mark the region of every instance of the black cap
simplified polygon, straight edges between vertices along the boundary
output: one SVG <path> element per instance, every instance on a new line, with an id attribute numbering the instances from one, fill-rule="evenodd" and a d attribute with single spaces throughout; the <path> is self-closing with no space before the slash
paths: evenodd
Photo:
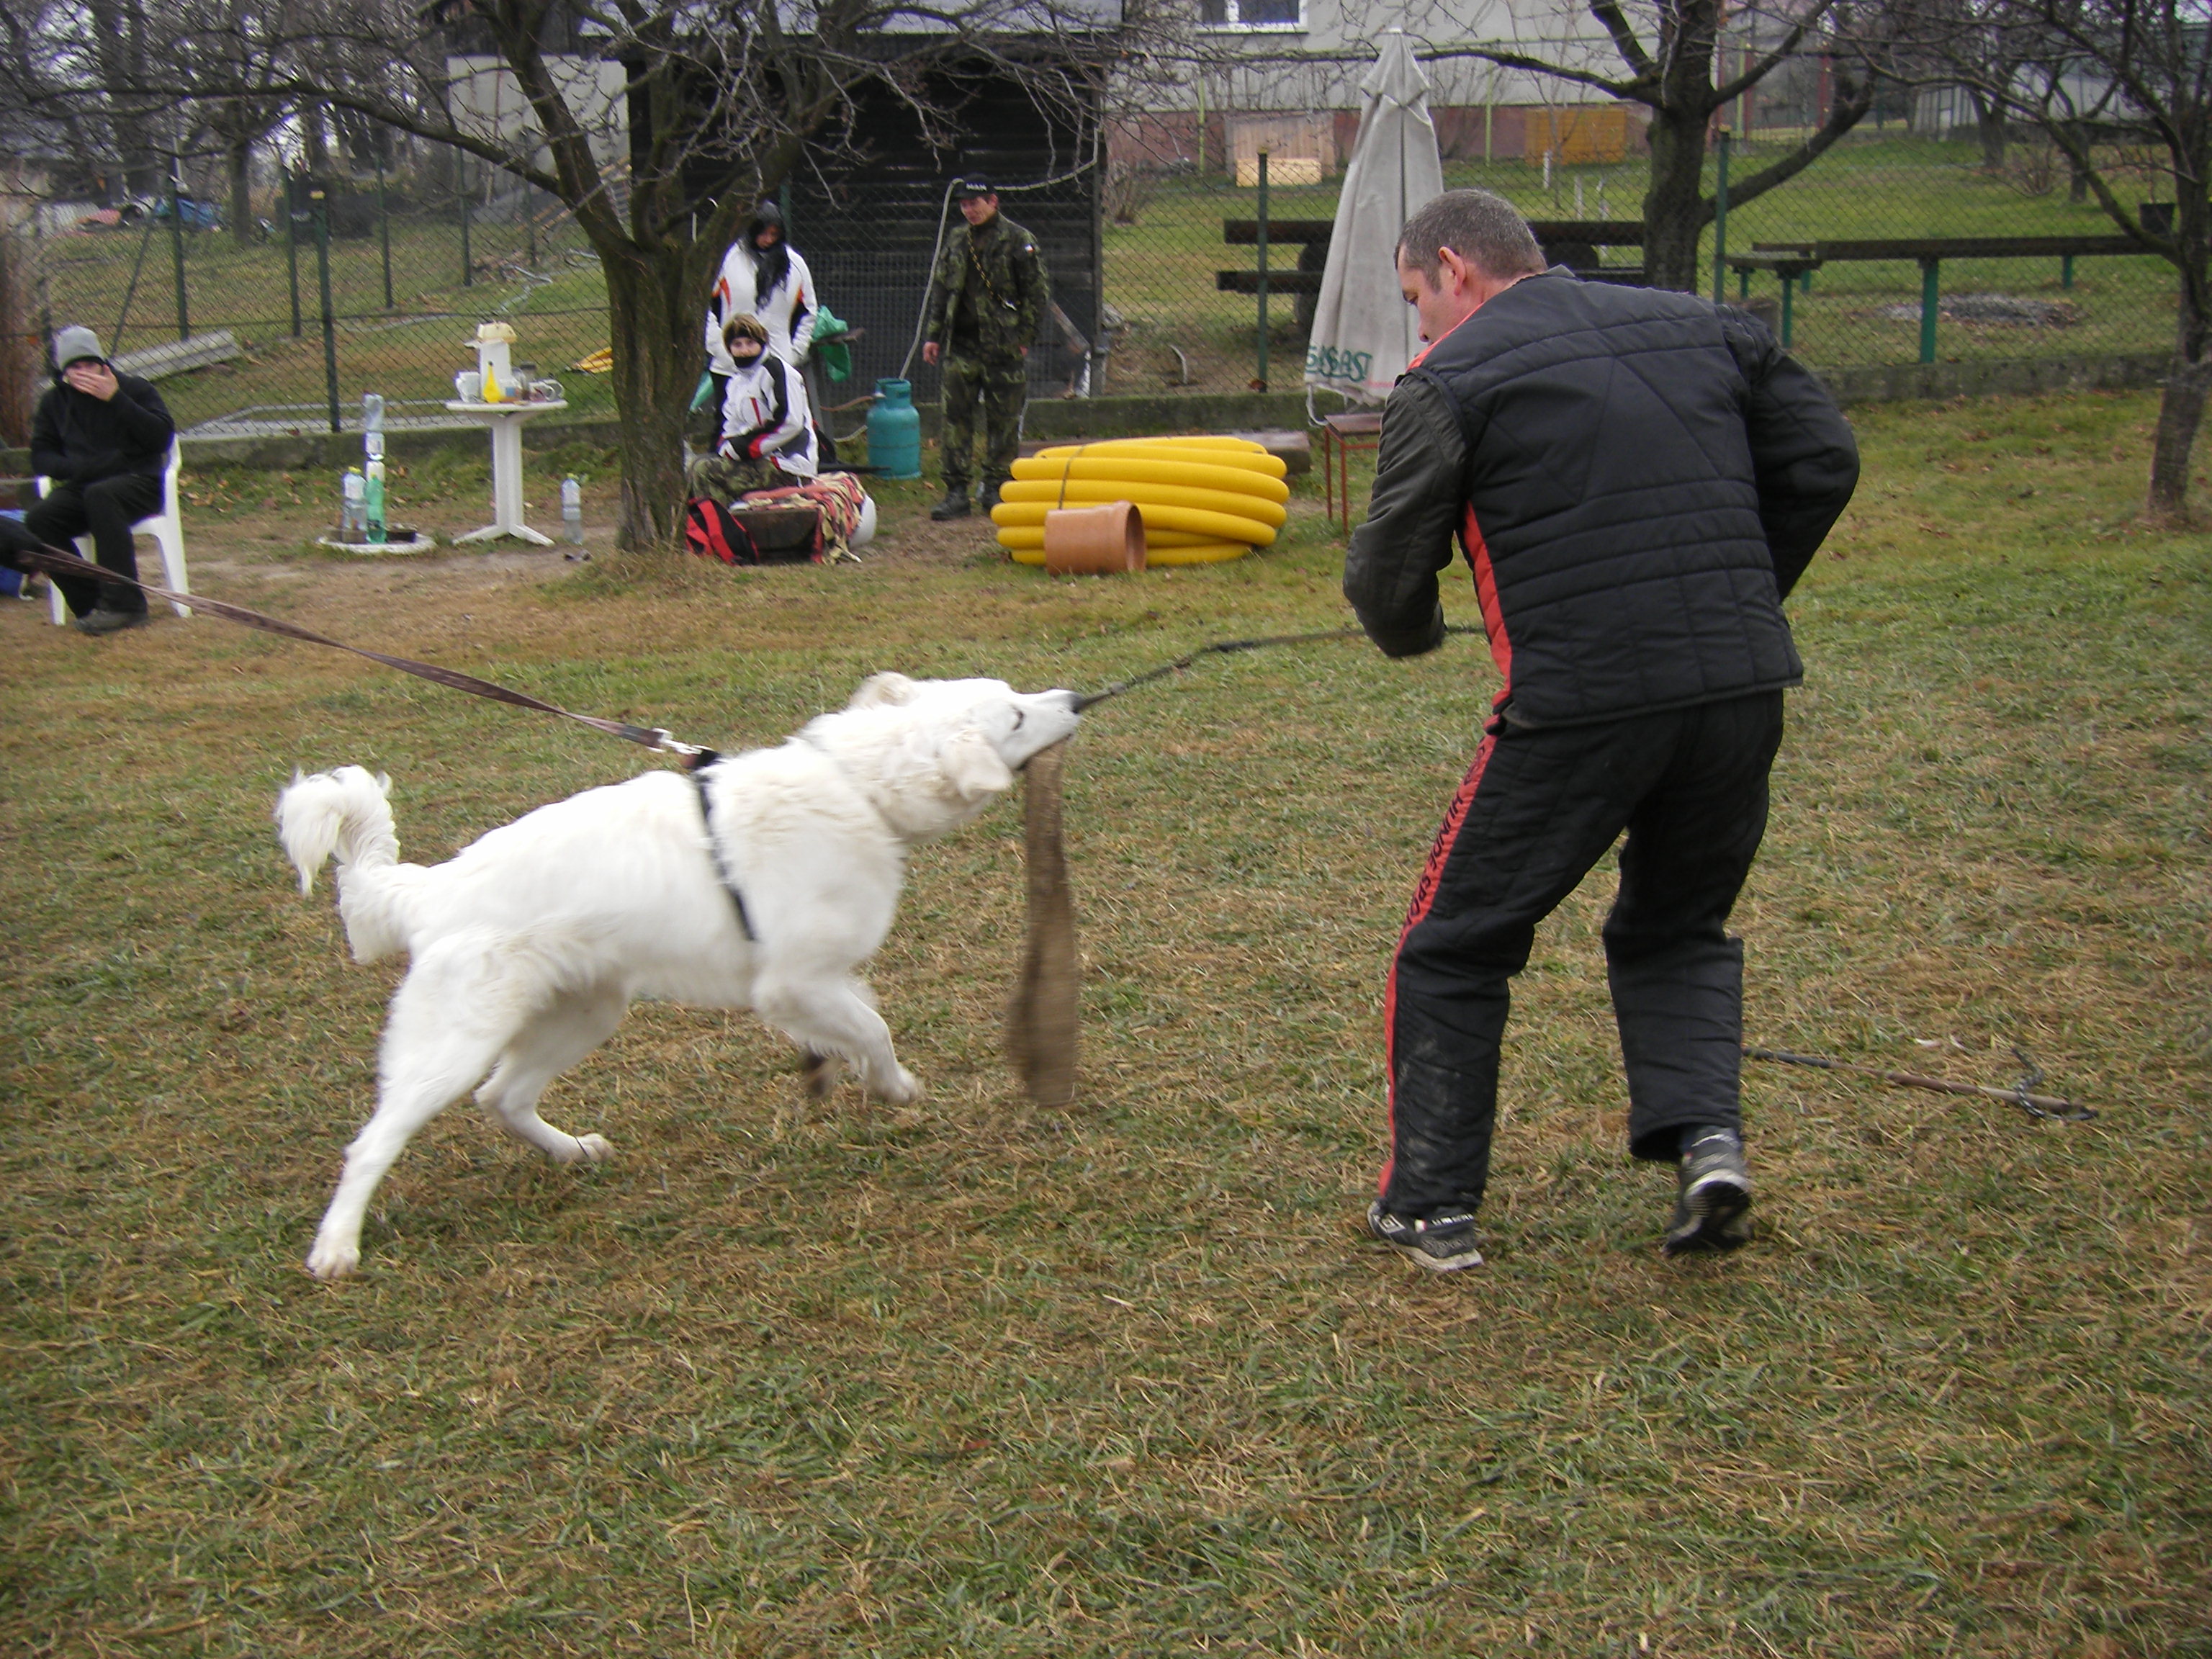
<path id="1" fill-rule="evenodd" d="M 996 194 L 995 188 L 984 180 L 970 178 L 963 179 L 955 186 L 954 196 L 957 200 L 965 200 Z"/>

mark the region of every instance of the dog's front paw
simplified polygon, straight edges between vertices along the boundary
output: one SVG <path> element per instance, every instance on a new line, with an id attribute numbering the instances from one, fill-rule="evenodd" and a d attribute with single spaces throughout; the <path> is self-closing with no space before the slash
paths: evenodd
<path id="1" fill-rule="evenodd" d="M 307 1270 L 318 1279 L 328 1282 L 352 1276 L 358 1272 L 360 1259 L 358 1245 L 319 1237 L 305 1263 Z"/>
<path id="2" fill-rule="evenodd" d="M 919 1079 L 903 1067 L 896 1067 L 890 1078 L 873 1084 L 873 1091 L 890 1105 L 903 1107 L 912 1104 L 921 1097 L 921 1085 Z"/>
<path id="3" fill-rule="evenodd" d="M 576 1138 L 577 1157 L 568 1161 L 596 1164 L 612 1161 L 616 1150 L 604 1136 L 593 1133 Z"/>

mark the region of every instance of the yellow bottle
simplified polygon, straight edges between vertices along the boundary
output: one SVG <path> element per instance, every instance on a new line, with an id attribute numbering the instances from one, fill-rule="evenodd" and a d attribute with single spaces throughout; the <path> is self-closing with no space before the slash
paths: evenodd
<path id="1" fill-rule="evenodd" d="M 483 374 L 481 394 L 483 401 L 495 404 L 505 401 L 505 394 L 497 379 L 495 371 L 488 365 Z"/>

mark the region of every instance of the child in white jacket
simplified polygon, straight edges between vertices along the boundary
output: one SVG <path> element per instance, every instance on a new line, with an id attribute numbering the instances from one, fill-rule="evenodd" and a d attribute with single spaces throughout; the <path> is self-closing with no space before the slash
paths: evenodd
<path id="1" fill-rule="evenodd" d="M 766 325 L 749 313 L 732 316 L 721 333 L 731 370 L 725 385 L 719 441 L 715 453 L 692 464 L 690 493 L 731 502 L 744 492 L 811 480 L 819 465 L 806 391 L 799 372 L 768 349 Z"/>

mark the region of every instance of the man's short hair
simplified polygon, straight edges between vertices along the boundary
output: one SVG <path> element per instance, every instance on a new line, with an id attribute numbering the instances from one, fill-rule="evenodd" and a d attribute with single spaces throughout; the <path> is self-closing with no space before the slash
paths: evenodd
<path id="1" fill-rule="evenodd" d="M 739 313 L 732 315 L 723 326 L 723 337 L 726 346 L 732 346 L 739 340 L 750 341 L 766 348 L 769 342 L 768 330 L 763 323 L 753 313 Z"/>
<path id="2" fill-rule="evenodd" d="M 1506 200 L 1491 192 L 1472 188 L 1447 191 L 1433 198 L 1405 222 L 1396 251 L 1432 285 L 1439 279 L 1441 250 L 1449 248 L 1491 278 L 1508 278 L 1545 270 L 1543 252 L 1524 219 Z"/>

